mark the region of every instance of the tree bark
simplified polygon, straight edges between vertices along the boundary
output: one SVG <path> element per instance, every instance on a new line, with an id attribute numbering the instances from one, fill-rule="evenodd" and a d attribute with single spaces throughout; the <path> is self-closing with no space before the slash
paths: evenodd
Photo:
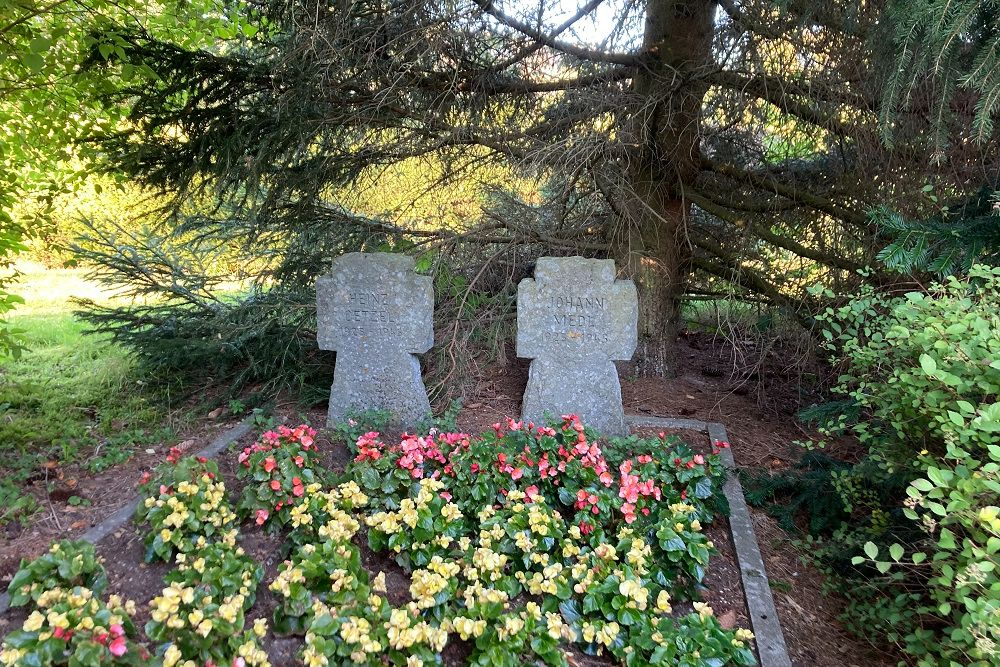
<path id="1" fill-rule="evenodd" d="M 675 346 L 680 313 L 680 299 L 685 289 L 693 251 L 686 237 L 691 205 L 684 197 L 685 184 L 692 184 L 700 169 L 700 132 L 701 112 L 707 86 L 697 74 L 710 64 L 716 2 L 712 0 L 650 0 L 647 5 L 643 50 L 647 57 L 643 68 L 634 80 L 636 107 L 631 112 L 626 130 L 632 138 L 621 209 L 620 233 L 616 235 L 615 254 L 637 286 L 639 294 L 639 342 L 632 364 L 639 377 L 670 377 L 677 373 Z"/>

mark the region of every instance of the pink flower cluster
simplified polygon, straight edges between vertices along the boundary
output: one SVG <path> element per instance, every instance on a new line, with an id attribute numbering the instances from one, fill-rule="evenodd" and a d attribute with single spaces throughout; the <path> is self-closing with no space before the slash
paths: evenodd
<path id="1" fill-rule="evenodd" d="M 124 629 L 121 624 L 112 624 L 109 628 L 109 633 L 98 633 L 93 636 L 93 640 L 98 643 L 107 647 L 110 653 L 116 657 L 121 657 L 128 651 Z M 68 642 L 74 634 L 74 630 L 57 627 L 53 630 L 53 636 L 58 639 Z"/>
<path id="2" fill-rule="evenodd" d="M 357 442 L 358 452 L 354 460 L 360 462 L 367 460 L 377 461 L 385 451 L 400 453 L 396 463 L 399 468 L 407 470 L 413 479 L 419 479 L 425 477 L 425 463 L 435 463 L 441 465 L 443 470 L 435 470 L 430 477 L 439 477 L 442 471 L 448 475 L 454 474 L 452 458 L 456 452 L 469 446 L 469 435 L 462 433 L 433 433 L 427 436 L 419 436 L 404 434 L 399 444 L 388 448 L 380 441 L 378 432 L 368 432 L 360 437 Z"/>
<path id="3" fill-rule="evenodd" d="M 285 507 L 293 506 L 295 498 L 303 496 L 305 491 L 304 481 L 298 476 L 292 477 L 290 491 L 286 489 L 284 479 L 279 461 L 289 460 L 299 469 L 306 467 L 306 453 L 319 450 L 315 442 L 316 431 L 305 424 L 292 428 L 282 425 L 276 429 L 262 434 L 260 440 L 243 449 L 238 456 L 238 461 L 248 472 L 252 465 L 259 466 L 270 478 L 266 486 L 274 494 L 271 499 L 274 504 L 274 511 L 279 512 Z M 269 509 L 259 508 L 254 511 L 255 524 L 260 525 L 265 524 L 271 515 Z"/>
<path id="4" fill-rule="evenodd" d="M 668 464 L 668 460 L 656 461 L 652 454 L 643 454 L 621 462 L 615 475 L 599 444 L 589 441 L 584 426 L 577 415 L 563 415 L 560 427 L 536 426 L 533 422 L 510 419 L 492 424 L 497 440 L 495 450 L 471 445 L 469 436 L 463 433 L 434 433 L 425 437 L 404 435 L 398 445 L 388 446 L 380 440 L 378 432 L 367 432 L 358 439 L 355 462 L 377 461 L 389 454 L 398 468 L 406 471 L 413 479 L 454 475 L 459 465 L 468 465 L 470 473 L 496 472 L 514 482 L 510 488 L 530 483 L 526 491 L 529 501 L 539 493 L 539 485 L 560 486 L 567 471 L 577 476 L 580 466 L 596 475 L 595 486 L 577 490 L 574 505 L 576 510 L 595 516 L 609 510 L 620 512 L 627 524 L 633 524 L 640 516 L 650 516 L 655 503 L 660 502 L 670 491 L 657 485 L 658 463 Z M 697 454 L 689 459 L 674 458 L 675 467 L 691 469 L 707 463 L 705 455 Z M 584 518 L 579 525 L 584 534 L 594 531 L 593 519 Z M 473 460 L 456 459 L 454 454 L 471 451 Z M 727 444 L 715 443 L 713 455 Z M 501 495 L 507 495 L 509 488 L 499 488 Z M 687 490 L 681 489 L 681 499 L 686 499 Z M 561 440 L 551 440 L 561 433 Z"/>
<path id="5" fill-rule="evenodd" d="M 661 489 L 654 484 L 652 478 L 641 482 L 638 475 L 632 474 L 632 460 L 625 460 L 619 467 L 620 476 L 619 483 L 619 497 L 624 500 L 621 509 L 627 524 L 633 523 L 636 519 L 636 505 L 641 497 L 652 497 L 658 502 L 661 498 Z M 640 464 L 649 463 L 653 460 L 651 455 L 642 455 L 636 458 Z M 650 512 L 649 507 L 644 507 L 639 510 L 644 516 L 648 516 Z"/>
<path id="6" fill-rule="evenodd" d="M 382 450 L 386 447 L 379 439 L 379 433 L 371 431 L 364 434 L 357 440 L 358 454 L 355 458 L 356 463 L 367 460 L 376 461 L 382 457 Z"/>
<path id="7" fill-rule="evenodd" d="M 262 434 L 261 439 L 243 450 L 238 456 L 238 462 L 249 468 L 249 459 L 252 454 L 260 452 L 268 452 L 286 445 L 298 445 L 303 451 L 318 451 L 315 441 L 316 431 L 307 425 L 299 425 L 293 429 L 281 424 L 276 431 L 268 431 Z M 302 457 L 298 456 L 297 464 L 302 468 Z M 273 459 L 269 459 L 273 463 Z"/>

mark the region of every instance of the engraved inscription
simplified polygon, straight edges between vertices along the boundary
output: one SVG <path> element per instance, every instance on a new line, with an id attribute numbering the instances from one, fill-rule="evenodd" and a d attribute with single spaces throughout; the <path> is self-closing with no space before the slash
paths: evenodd
<path id="1" fill-rule="evenodd" d="M 543 298 L 551 310 L 550 326 L 542 333 L 545 340 L 561 340 L 579 344 L 607 344 L 610 340 L 607 319 L 605 297 L 576 295 L 567 293 L 550 294 Z"/>
<path id="2" fill-rule="evenodd" d="M 346 308 L 343 312 L 343 318 L 346 325 L 343 330 L 350 335 L 361 336 L 395 336 L 403 333 L 398 321 L 397 314 L 391 311 L 389 292 L 366 292 L 350 292 L 347 296 Z"/>

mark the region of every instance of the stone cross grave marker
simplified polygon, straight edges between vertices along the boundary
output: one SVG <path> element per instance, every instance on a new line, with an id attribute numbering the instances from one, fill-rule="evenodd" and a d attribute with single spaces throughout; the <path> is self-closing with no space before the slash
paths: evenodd
<path id="1" fill-rule="evenodd" d="M 334 260 L 331 273 L 317 279 L 317 336 L 320 349 L 337 351 L 336 362 L 328 412 L 327 425 L 345 421 L 349 413 L 373 410 L 388 410 L 392 415 L 390 427 L 409 430 L 432 413 L 416 355 L 425 352 L 433 345 L 433 294 L 432 277 L 415 274 L 413 257 L 391 253 L 354 253 L 344 254 Z"/>
<path id="2" fill-rule="evenodd" d="M 522 418 L 539 423 L 546 414 L 556 418 L 569 413 L 577 414 L 585 424 L 607 435 L 626 435 L 628 431 L 624 419 L 619 379 L 613 360 L 630 360 L 637 343 L 638 300 L 635 285 L 629 280 L 616 280 L 614 261 L 578 257 L 542 257 L 537 262 L 533 278 L 525 278 L 518 284 L 516 349 L 519 357 L 533 359 L 522 404 Z"/>

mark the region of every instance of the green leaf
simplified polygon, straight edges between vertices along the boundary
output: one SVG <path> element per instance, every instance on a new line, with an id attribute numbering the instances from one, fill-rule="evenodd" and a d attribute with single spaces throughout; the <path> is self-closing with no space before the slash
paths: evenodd
<path id="1" fill-rule="evenodd" d="M 44 53 L 51 47 L 51 41 L 47 38 L 43 36 L 39 36 L 32 39 L 29 43 L 29 48 L 32 53 Z"/>
<path id="2" fill-rule="evenodd" d="M 963 414 L 975 414 L 975 408 L 969 401 L 960 400 L 955 403 L 959 408 Z"/>
<path id="3" fill-rule="evenodd" d="M 941 469 L 933 467 L 929 467 L 926 472 L 929 479 L 938 487 L 947 486 L 953 477 L 953 473 L 949 470 Z"/>
<path id="4" fill-rule="evenodd" d="M 926 354 L 921 354 L 919 358 L 920 366 L 927 375 L 933 375 L 937 369 L 936 361 L 930 356 Z"/>
<path id="5" fill-rule="evenodd" d="M 310 631 L 319 635 L 325 635 L 329 634 L 333 631 L 335 624 L 334 620 L 330 614 L 322 614 L 313 620 L 309 627 Z"/>
<path id="6" fill-rule="evenodd" d="M 942 528 L 938 541 L 938 546 L 943 549 L 952 550 L 956 549 L 956 544 L 954 534 L 947 528 Z"/>
<path id="7" fill-rule="evenodd" d="M 904 553 L 904 548 L 900 545 L 895 543 L 890 546 L 889 552 L 892 559 L 898 562 Z"/>
<path id="8" fill-rule="evenodd" d="M 380 482 L 378 474 L 372 467 L 363 467 L 360 476 L 362 486 L 368 489 L 378 489 L 380 485 Z"/>
<path id="9" fill-rule="evenodd" d="M 865 553 L 869 558 L 873 559 L 877 556 L 878 552 L 878 548 L 873 542 L 869 541 L 865 543 L 863 548 Z"/>
<path id="10" fill-rule="evenodd" d="M 41 54 L 34 52 L 29 52 L 22 54 L 21 59 L 24 65 L 33 73 L 37 74 L 43 69 L 45 62 L 43 57 Z"/>

